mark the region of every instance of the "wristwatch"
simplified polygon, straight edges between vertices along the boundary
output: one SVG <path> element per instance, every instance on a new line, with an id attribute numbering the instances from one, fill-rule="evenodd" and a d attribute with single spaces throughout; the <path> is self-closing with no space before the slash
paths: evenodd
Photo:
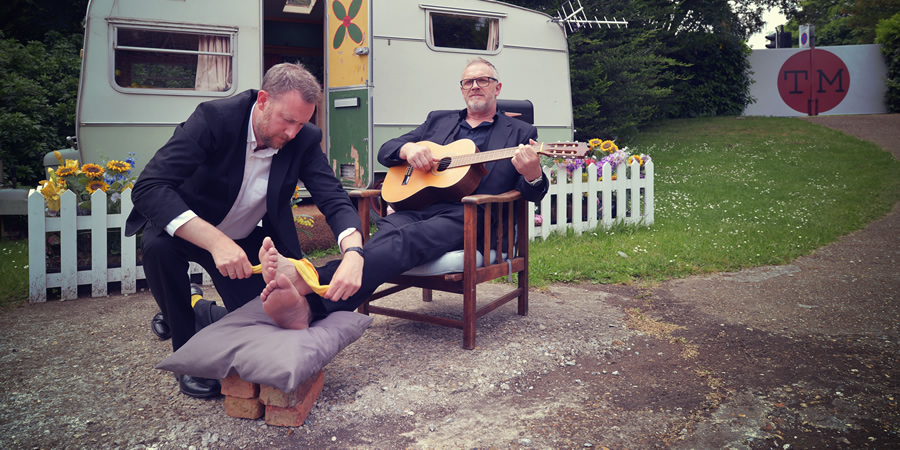
<path id="1" fill-rule="evenodd" d="M 354 246 L 355 247 L 350 247 L 344 250 L 344 255 L 348 252 L 356 252 L 360 254 L 360 256 L 364 257 L 364 250 L 362 247 Z"/>
<path id="2" fill-rule="evenodd" d="M 540 185 L 543 180 L 543 175 L 532 181 L 525 180 L 531 185 L 536 187 Z"/>

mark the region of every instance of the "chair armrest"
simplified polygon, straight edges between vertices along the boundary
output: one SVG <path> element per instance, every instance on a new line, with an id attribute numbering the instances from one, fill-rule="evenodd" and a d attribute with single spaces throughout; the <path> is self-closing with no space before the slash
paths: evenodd
<path id="1" fill-rule="evenodd" d="M 371 216 L 371 211 L 374 210 L 383 216 L 386 212 L 384 207 L 386 206 L 383 202 L 379 202 L 381 190 L 377 189 L 361 189 L 359 190 L 353 190 L 348 192 L 349 197 L 356 200 L 358 212 L 362 228 L 363 243 L 367 242 L 370 237 L 370 229 L 369 225 Z"/>
<path id="2" fill-rule="evenodd" d="M 348 195 L 352 198 L 367 198 L 372 197 L 379 196 L 381 191 L 378 189 L 364 189 L 360 190 L 353 190 L 348 192 Z"/>
<path id="3" fill-rule="evenodd" d="M 465 197 L 461 200 L 463 204 L 472 204 L 477 205 L 491 203 L 498 203 L 511 202 L 521 198 L 521 193 L 515 190 L 511 190 L 501 194 L 484 194 L 470 195 Z"/>

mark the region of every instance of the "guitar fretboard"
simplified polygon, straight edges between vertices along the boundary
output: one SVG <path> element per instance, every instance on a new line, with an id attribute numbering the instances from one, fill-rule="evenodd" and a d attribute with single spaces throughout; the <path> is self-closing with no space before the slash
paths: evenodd
<path id="1" fill-rule="evenodd" d="M 504 159 L 509 159 L 513 157 L 518 147 L 513 147 L 511 148 L 497 149 L 492 151 L 471 153 L 471 154 L 456 155 L 451 157 L 451 162 L 446 168 L 452 168 L 466 166 Z"/>

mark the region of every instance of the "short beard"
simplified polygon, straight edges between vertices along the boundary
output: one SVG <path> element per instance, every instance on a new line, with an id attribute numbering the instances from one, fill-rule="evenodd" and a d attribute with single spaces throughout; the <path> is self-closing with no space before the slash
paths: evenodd
<path id="1" fill-rule="evenodd" d="M 257 121 L 256 126 L 257 129 L 260 134 L 257 137 L 257 145 L 262 147 L 260 148 L 270 148 L 278 150 L 282 148 L 288 141 L 287 136 L 283 136 L 284 138 L 282 144 L 276 147 L 274 144 L 274 138 L 279 137 L 271 135 L 265 134 L 269 124 L 270 115 L 267 113 L 262 113 Z"/>
<path id="2" fill-rule="evenodd" d="M 483 101 L 479 100 L 470 100 L 466 102 L 467 106 L 471 111 L 479 113 L 487 111 L 492 100 L 485 97 Z"/>

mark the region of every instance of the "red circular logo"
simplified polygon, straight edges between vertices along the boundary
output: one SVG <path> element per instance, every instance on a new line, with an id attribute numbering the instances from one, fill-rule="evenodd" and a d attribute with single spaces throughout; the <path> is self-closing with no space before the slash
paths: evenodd
<path id="1" fill-rule="evenodd" d="M 817 49 L 811 49 L 794 54 L 783 64 L 778 74 L 777 87 L 782 100 L 790 107 L 799 112 L 812 115 L 819 114 L 832 109 L 843 101 L 850 87 L 850 75 L 846 65 L 838 56 L 825 50 Z"/>

